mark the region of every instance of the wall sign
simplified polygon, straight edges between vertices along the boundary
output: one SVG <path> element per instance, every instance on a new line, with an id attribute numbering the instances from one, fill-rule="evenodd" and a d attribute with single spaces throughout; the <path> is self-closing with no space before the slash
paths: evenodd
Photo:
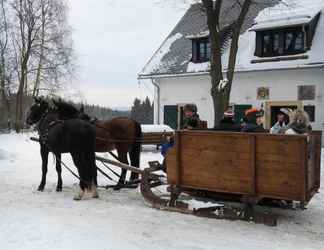
<path id="1" fill-rule="evenodd" d="M 259 87 L 257 90 L 257 100 L 268 100 L 269 98 L 269 92 L 270 92 L 268 87 Z"/>
<path id="2" fill-rule="evenodd" d="M 298 100 L 315 100 L 315 85 L 301 85 L 299 86 L 298 87 Z"/>

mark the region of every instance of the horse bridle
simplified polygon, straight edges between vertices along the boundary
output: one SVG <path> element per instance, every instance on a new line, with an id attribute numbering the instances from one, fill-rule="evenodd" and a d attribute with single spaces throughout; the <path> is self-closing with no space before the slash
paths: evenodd
<path id="1" fill-rule="evenodd" d="M 48 147 L 47 141 L 48 143 L 48 137 L 50 129 L 54 127 L 56 124 L 60 124 L 64 123 L 64 121 L 59 119 L 51 121 L 48 126 L 48 127 L 45 128 L 45 132 L 43 134 L 41 131 L 41 126 L 43 122 L 44 122 L 46 117 L 49 113 L 50 112 L 50 108 L 47 108 L 40 119 L 37 123 L 36 127 L 37 129 L 37 131 L 40 137 L 39 136 L 40 142 L 41 144 L 46 146 Z"/>

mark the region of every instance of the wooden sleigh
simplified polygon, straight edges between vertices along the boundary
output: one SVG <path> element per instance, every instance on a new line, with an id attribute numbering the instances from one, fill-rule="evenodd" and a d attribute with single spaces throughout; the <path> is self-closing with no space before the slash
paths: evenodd
<path id="1" fill-rule="evenodd" d="M 175 145 L 168 153 L 166 158 L 167 172 L 167 181 L 169 185 L 170 197 L 167 201 L 157 197 L 152 193 L 147 197 L 148 189 L 141 193 L 153 207 L 216 218 L 222 218 L 234 220 L 238 219 L 252 221 L 269 225 L 276 225 L 277 221 L 276 216 L 270 213 L 258 212 L 254 209 L 258 204 L 278 204 L 274 201 L 283 201 L 289 204 L 296 204 L 303 210 L 320 187 L 321 139 L 321 132 L 314 131 L 309 137 L 301 135 L 279 135 L 248 133 L 233 133 L 214 131 L 177 131 L 175 137 Z M 216 206 L 194 210 L 190 210 L 185 202 L 179 198 L 181 193 L 213 199 L 218 201 L 239 201 L 244 205 L 240 207 L 228 205 L 226 202 Z M 147 186 L 145 182 L 141 185 Z"/>

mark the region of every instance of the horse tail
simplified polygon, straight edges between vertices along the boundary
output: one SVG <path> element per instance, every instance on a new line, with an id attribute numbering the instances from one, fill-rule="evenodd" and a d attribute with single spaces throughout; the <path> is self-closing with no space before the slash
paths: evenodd
<path id="1" fill-rule="evenodd" d="M 141 126 L 138 122 L 134 121 L 135 123 L 135 141 L 132 146 L 129 152 L 130 159 L 132 167 L 133 166 L 139 168 L 140 166 L 141 143 L 142 139 L 143 136 Z M 132 173 L 130 179 L 131 180 L 137 179 L 138 178 L 138 174 Z"/>

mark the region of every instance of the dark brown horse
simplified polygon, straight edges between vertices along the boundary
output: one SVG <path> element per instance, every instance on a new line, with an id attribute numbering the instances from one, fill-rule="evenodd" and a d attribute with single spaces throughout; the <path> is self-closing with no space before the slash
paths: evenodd
<path id="1" fill-rule="evenodd" d="M 102 121 L 98 120 L 93 120 L 86 114 L 84 112 L 83 107 L 79 110 L 72 105 L 61 100 L 52 100 L 62 117 L 59 118 L 63 120 L 74 118 L 80 118 L 84 120 L 87 120 L 95 125 L 96 129 L 96 152 L 109 152 L 113 150 L 117 151 L 118 160 L 126 164 L 129 164 L 128 159 L 128 153 L 129 155 L 131 165 L 138 168 L 140 164 L 140 159 L 142 135 L 141 125 L 137 122 L 127 117 L 120 117 Z M 124 186 L 126 177 L 127 170 L 123 169 L 118 182 L 114 189 L 117 190 Z M 133 181 L 138 178 L 138 174 L 132 173 L 129 181 Z"/>

